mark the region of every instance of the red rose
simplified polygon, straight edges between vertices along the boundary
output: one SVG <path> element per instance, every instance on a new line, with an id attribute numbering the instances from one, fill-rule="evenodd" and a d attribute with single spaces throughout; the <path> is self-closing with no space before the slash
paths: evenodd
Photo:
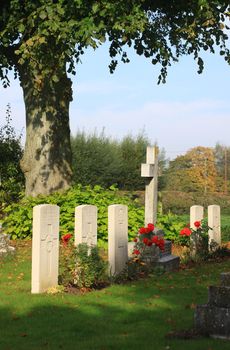
<path id="1" fill-rule="evenodd" d="M 201 222 L 199 221 L 195 221 L 194 224 L 195 227 L 198 228 L 201 226 Z"/>
<path id="2" fill-rule="evenodd" d="M 149 239 L 145 237 L 146 238 L 143 238 L 142 242 L 146 245 L 148 245 Z"/>
<path id="3" fill-rule="evenodd" d="M 158 244 L 157 244 L 161 251 L 164 251 L 165 246 L 165 242 L 164 239 L 159 239 Z"/>
<path id="4" fill-rule="evenodd" d="M 152 243 L 157 244 L 158 240 L 158 236 L 153 236 L 152 239 Z"/>
<path id="5" fill-rule="evenodd" d="M 147 227 L 150 231 L 148 232 L 154 231 L 154 225 L 150 223 L 147 225 Z"/>
<path id="6" fill-rule="evenodd" d="M 136 242 L 139 240 L 136 238 L 134 238 L 133 241 Z"/>
<path id="7" fill-rule="evenodd" d="M 189 228 L 185 228 L 180 231 L 180 235 L 190 236 L 192 232 Z"/>
<path id="8" fill-rule="evenodd" d="M 62 236 L 62 238 L 61 238 L 64 245 L 68 245 L 67 244 L 72 236 L 72 234 L 64 234 L 66 235 Z"/>
<path id="9" fill-rule="evenodd" d="M 150 239 L 147 244 L 147 246 L 152 246 L 153 243 Z"/>
<path id="10" fill-rule="evenodd" d="M 141 234 L 145 234 L 146 232 L 146 228 L 145 227 L 141 227 L 139 230 L 140 235 Z"/>
<path id="11" fill-rule="evenodd" d="M 137 249 L 136 248 L 133 252 L 133 254 L 138 255 L 140 254 L 140 251 Z"/>

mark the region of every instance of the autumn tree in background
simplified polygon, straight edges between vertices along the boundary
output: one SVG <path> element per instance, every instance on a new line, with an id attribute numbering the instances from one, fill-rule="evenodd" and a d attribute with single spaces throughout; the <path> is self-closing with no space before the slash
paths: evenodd
<path id="1" fill-rule="evenodd" d="M 219 143 L 217 143 L 214 150 L 216 167 L 217 173 L 217 189 L 219 192 L 223 192 L 228 195 L 230 188 L 230 147 L 228 147 Z"/>
<path id="2" fill-rule="evenodd" d="M 92 0 L 39 0 L 33 1 L 1 0 L 0 7 L 0 78 L 6 88 L 9 84 L 9 70 L 13 70 L 16 78 L 18 77 L 23 90 L 26 114 L 26 140 L 25 149 L 21 165 L 26 181 L 26 194 L 35 196 L 40 193 L 47 194 L 62 189 L 68 188 L 72 182 L 71 151 L 69 121 L 69 105 L 72 99 L 72 85 L 68 73 L 76 74 L 77 64 L 87 48 L 91 46 L 95 49 L 106 41 L 109 41 L 109 53 L 111 57 L 110 71 L 113 72 L 119 60 L 125 63 L 129 61 L 126 51 L 128 47 L 133 48 L 136 53 L 150 59 L 154 65 L 159 63 L 161 67 L 159 81 L 165 81 L 167 73 L 167 67 L 184 55 L 192 55 L 199 65 L 198 72 L 203 72 L 202 50 L 214 53 L 215 49 L 229 64 L 230 60 L 229 50 L 226 46 L 228 42 L 227 33 L 229 29 L 226 24 L 229 17 L 229 1 L 207 0 L 172 1 L 164 0 L 151 1 L 143 0 L 96 1 Z"/>
<path id="3" fill-rule="evenodd" d="M 191 149 L 184 155 L 176 157 L 175 160 L 171 161 L 167 170 L 165 174 L 165 182 L 166 184 L 165 189 L 173 191 L 192 192 L 216 192 L 216 187 L 217 173 L 216 168 L 214 151 L 212 148 L 204 147 L 199 146 Z"/>

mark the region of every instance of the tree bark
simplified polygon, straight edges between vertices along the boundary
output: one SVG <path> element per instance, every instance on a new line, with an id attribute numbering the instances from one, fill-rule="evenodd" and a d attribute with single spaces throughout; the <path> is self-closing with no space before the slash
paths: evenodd
<path id="1" fill-rule="evenodd" d="M 67 76 L 65 70 L 59 71 L 58 77 L 58 81 L 44 82 L 26 69 L 20 72 L 21 85 L 23 89 L 26 114 L 26 140 L 24 154 L 21 163 L 21 168 L 25 176 L 26 188 L 25 192 L 27 196 L 48 195 L 56 191 L 65 190 L 70 187 L 72 179 L 72 171 L 71 166 L 72 158 L 70 140 L 69 115 L 69 104 L 72 99 L 72 92 L 71 81 Z"/>

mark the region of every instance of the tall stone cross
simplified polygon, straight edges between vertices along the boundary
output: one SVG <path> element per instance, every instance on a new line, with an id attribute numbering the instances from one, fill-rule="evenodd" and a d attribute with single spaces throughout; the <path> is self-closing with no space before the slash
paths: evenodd
<path id="1" fill-rule="evenodd" d="M 157 191 L 158 169 L 158 154 L 157 147 L 148 146 L 147 148 L 146 155 L 146 162 L 145 164 L 141 164 L 141 176 L 145 178 L 146 183 L 145 188 L 145 225 L 149 224 L 147 223 L 152 223 L 156 224 L 157 214 Z"/>

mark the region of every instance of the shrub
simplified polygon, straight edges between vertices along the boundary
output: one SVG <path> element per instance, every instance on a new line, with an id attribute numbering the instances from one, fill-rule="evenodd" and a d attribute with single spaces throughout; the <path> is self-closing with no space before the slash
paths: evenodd
<path id="1" fill-rule="evenodd" d="M 23 152 L 21 145 L 21 135 L 17 137 L 15 130 L 11 125 L 11 110 L 9 105 L 7 105 L 6 116 L 6 124 L 0 128 L 0 203 L 3 205 L 12 201 L 18 200 L 20 194 L 24 187 L 24 177 L 22 172 L 20 168 L 19 162 L 22 156 Z M 1 206 L 0 209 L 1 212 Z"/>
<path id="2" fill-rule="evenodd" d="M 4 209 L 4 214 L 6 215 L 3 221 L 3 228 L 5 233 L 10 234 L 12 239 L 20 238 L 21 239 L 30 238 L 32 233 L 32 209 L 35 205 L 47 203 L 48 204 L 57 204 L 60 208 L 60 234 L 73 233 L 74 229 L 74 211 L 76 206 L 84 204 L 90 204 L 98 206 L 98 240 L 106 242 L 107 240 L 107 214 L 108 206 L 112 204 L 123 204 L 128 205 L 129 211 L 129 237 L 131 238 L 136 236 L 138 229 L 142 224 L 144 216 L 144 208 L 138 205 L 138 202 L 129 198 L 129 196 L 120 196 L 116 187 L 111 185 L 110 189 L 106 190 L 99 186 L 89 187 L 91 186 L 85 186 L 77 185 L 64 193 L 58 193 L 48 196 L 39 196 L 35 198 L 31 197 L 23 198 L 20 202 L 9 205 Z"/>
<path id="3" fill-rule="evenodd" d="M 102 258 L 99 253 L 99 249 L 96 247 L 89 247 L 87 244 L 83 243 L 75 247 L 71 245 L 67 248 L 66 246 L 62 247 L 59 282 L 60 283 L 66 286 L 74 286 L 80 289 L 87 288 L 97 288 L 104 284 L 108 282 L 108 264 Z"/>
<path id="4" fill-rule="evenodd" d="M 145 162 L 146 148 L 149 143 L 149 141 L 145 135 L 141 133 L 135 137 L 129 135 L 123 138 L 121 141 L 115 140 L 105 136 L 103 130 L 100 134 L 94 133 L 90 135 L 87 135 L 83 132 L 78 132 L 75 136 L 71 138 L 71 143 L 73 155 L 73 175 L 75 183 L 80 183 L 83 185 L 91 184 L 92 185 L 100 185 L 104 187 L 109 187 L 115 182 L 120 189 L 144 189 L 144 180 L 140 175 L 140 171 L 141 163 Z"/>

